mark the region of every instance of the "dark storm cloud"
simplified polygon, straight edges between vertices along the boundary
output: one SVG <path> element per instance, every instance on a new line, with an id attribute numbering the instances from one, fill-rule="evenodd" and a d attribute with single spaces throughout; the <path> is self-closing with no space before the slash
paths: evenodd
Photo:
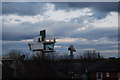
<path id="1" fill-rule="evenodd" d="M 17 41 L 27 39 L 33 39 L 31 38 L 36 37 L 36 33 L 35 35 L 34 33 L 29 35 L 25 34 L 21 34 L 17 33 L 19 34 L 12 32 L 14 33 L 10 33 L 4 32 L 2 33 L 2 37 L 3 35 L 2 40 L 4 40 L 8 41 L 6 40 L 11 41 L 15 41 L 16 40 Z"/>
<path id="2" fill-rule="evenodd" d="M 37 29 L 39 30 L 37 33 L 36 29 L 32 29 L 34 28 L 32 27 L 37 28 L 35 27 L 31 24 L 29 23 L 24 23 L 22 24 L 17 26 L 11 27 L 13 25 L 9 26 L 4 26 L 2 29 L 2 40 L 11 41 L 17 41 L 27 39 L 32 39 L 34 37 L 39 35 L 39 31 L 40 31 L 38 28 Z"/>
<path id="3" fill-rule="evenodd" d="M 97 19 L 104 18 L 109 12 L 113 11 L 117 12 L 118 10 L 118 2 L 78 2 L 80 3 L 76 2 L 78 3 L 74 2 L 71 2 L 67 3 L 55 3 L 56 5 L 56 9 L 64 9 L 68 11 L 72 9 L 88 8 L 92 8 L 94 11 L 94 17 L 99 18 Z"/>
<path id="4" fill-rule="evenodd" d="M 52 29 L 54 28 L 50 29 L 49 28 L 45 30 L 47 30 L 47 36 L 57 38 L 63 38 L 67 37 L 76 38 L 80 38 L 80 37 L 91 40 L 96 40 L 103 37 L 107 37 L 108 39 L 113 41 L 117 41 L 118 37 L 118 34 L 117 29 L 92 29 L 88 31 L 76 31 L 76 33 L 72 27 L 68 29 L 67 30 L 67 26 L 66 28 L 60 28 Z M 31 30 L 29 31 L 32 33 L 28 34 L 26 33 L 30 33 L 26 31 L 27 32 L 20 32 L 22 33 L 18 32 L 20 33 L 16 32 L 12 32 L 12 28 L 11 31 L 7 32 L 3 31 L 3 35 L 2 33 L 3 38 L 1 39 L 6 40 L 14 40 L 12 41 L 17 40 L 32 39 L 32 38 L 37 36 L 39 35 L 39 31 L 43 29 L 40 29 L 36 28 L 39 29 L 35 31 L 37 32 L 32 32 L 32 29 L 30 28 Z"/>
<path id="5" fill-rule="evenodd" d="M 66 2 L 62 3 L 53 3 L 56 4 L 56 9 L 68 9 L 68 10 L 72 8 L 72 9 L 81 8 L 90 7 L 91 8 L 105 12 L 116 11 L 118 11 L 118 2 L 71 2 L 65 3 Z"/>
<path id="6" fill-rule="evenodd" d="M 40 14 L 43 10 L 42 6 L 44 5 L 42 3 L 28 2 L 3 2 L 2 7 L 2 11 L 3 15 L 8 14 L 12 14 L 25 15 L 33 15 Z"/>
<path id="7" fill-rule="evenodd" d="M 109 28 L 104 29 L 106 28 L 99 29 L 101 28 L 97 28 L 95 29 L 90 29 L 86 31 L 79 31 L 74 34 L 73 34 L 70 36 L 74 38 L 81 37 L 92 40 L 97 39 L 99 39 L 101 37 L 106 37 L 112 40 L 117 40 L 118 38 L 118 32 L 117 28 L 113 29 L 112 27 L 111 29 Z"/>
<path id="8" fill-rule="evenodd" d="M 94 9 L 95 11 L 94 15 L 99 18 L 103 16 L 106 16 L 107 13 L 113 11 L 118 11 L 118 3 L 116 2 L 64 2 L 60 3 L 62 2 L 59 2 L 55 3 L 51 3 L 55 5 L 55 9 L 57 10 L 59 9 L 63 9 L 67 11 L 72 10 L 70 9 L 86 8 L 86 7 Z M 44 11 L 44 6 L 42 5 L 45 5 L 41 2 L 36 3 L 34 2 L 3 2 L 2 8 L 3 12 L 3 14 L 12 14 L 27 15 L 34 15 L 39 14 L 39 13 Z M 100 12 L 103 14 L 98 13 Z"/>

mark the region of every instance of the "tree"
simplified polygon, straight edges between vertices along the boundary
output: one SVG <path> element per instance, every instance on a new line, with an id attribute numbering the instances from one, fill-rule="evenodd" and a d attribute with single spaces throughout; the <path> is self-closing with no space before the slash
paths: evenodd
<path id="1" fill-rule="evenodd" d="M 83 58 L 93 59 L 96 58 L 101 58 L 100 52 L 96 52 L 95 50 L 86 50 L 83 55 Z"/>
<path id="2" fill-rule="evenodd" d="M 6 56 L 7 56 L 11 59 L 19 59 L 22 53 L 22 52 L 18 50 L 13 49 L 11 50 L 10 50 Z"/>

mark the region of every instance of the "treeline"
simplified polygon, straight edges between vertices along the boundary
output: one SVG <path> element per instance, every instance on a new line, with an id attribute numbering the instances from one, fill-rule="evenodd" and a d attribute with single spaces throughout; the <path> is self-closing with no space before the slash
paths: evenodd
<path id="1" fill-rule="evenodd" d="M 2 59 L 8 59 L 6 58 L 12 59 L 16 59 L 14 60 L 19 59 L 27 59 L 31 60 L 38 59 L 42 59 L 42 53 L 38 52 L 31 53 L 33 54 L 23 52 L 19 50 L 13 50 L 15 49 L 8 51 L 8 53 L 2 57 L 4 58 Z M 85 50 L 83 54 L 81 55 L 79 55 L 75 58 L 74 56 L 74 59 L 90 59 L 105 58 L 100 54 L 101 53 L 96 51 L 96 50 Z M 56 52 L 46 53 L 45 52 L 44 59 L 53 60 L 70 59 L 70 55 L 69 54 L 65 54 L 61 55 L 57 52 L 55 51 Z"/>
<path id="2" fill-rule="evenodd" d="M 17 50 L 10 50 L 6 56 L 7 59 L 8 57 L 12 60 L 3 60 L 3 78 L 45 78 L 70 78 L 70 79 L 76 76 L 77 74 L 77 78 L 78 76 L 80 80 L 82 80 L 80 75 L 82 75 L 87 71 L 85 70 L 91 67 L 89 66 L 93 67 L 95 63 L 98 63 L 102 61 L 102 58 L 101 60 L 97 59 L 101 57 L 98 57 L 98 52 L 95 51 L 95 53 L 90 52 L 86 52 L 86 50 L 82 58 L 70 60 L 69 55 L 63 55 L 61 58 L 58 53 L 54 52 L 55 53 L 49 53 L 44 56 L 44 60 L 42 57 L 41 53 L 37 52 L 31 56 L 28 55 L 28 53 L 25 53 L 21 51 Z M 56 59 L 56 57 L 58 58 L 60 59 Z M 5 57 L 3 58 L 5 59 Z M 92 59 L 93 58 L 95 59 Z"/>
<path id="3" fill-rule="evenodd" d="M 80 57 L 83 58 L 92 59 L 99 58 L 103 58 L 103 57 L 100 53 L 100 52 L 95 51 L 97 50 L 86 50 L 82 56 Z"/>

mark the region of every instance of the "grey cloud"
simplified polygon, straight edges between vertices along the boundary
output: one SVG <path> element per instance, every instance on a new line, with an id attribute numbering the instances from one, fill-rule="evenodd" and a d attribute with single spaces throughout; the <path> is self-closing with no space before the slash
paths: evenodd
<path id="1" fill-rule="evenodd" d="M 91 27 L 86 30 L 77 31 L 79 30 L 77 29 L 83 26 L 84 26 L 85 28 L 86 24 L 83 24 L 84 18 L 79 18 L 82 19 L 78 22 L 77 23 L 73 22 L 74 20 L 70 22 L 54 21 L 47 21 L 39 22 L 34 24 L 28 23 L 23 23 L 19 25 L 16 26 L 12 25 L 8 25 L 10 26 L 2 25 L 4 26 L 2 32 L 3 30 L 3 40 L 15 40 L 30 39 L 34 37 L 39 35 L 39 31 L 43 29 L 46 29 L 47 31 L 47 36 L 51 37 L 62 38 L 67 37 L 78 38 L 80 37 L 93 40 L 96 39 L 98 39 L 102 37 L 107 37 L 112 40 L 113 39 L 117 40 L 118 36 L 118 29 L 116 28 L 94 28 L 94 26 L 89 26 Z M 93 20 L 88 20 L 91 21 Z M 16 31 L 13 31 L 14 30 Z"/>
<path id="2" fill-rule="evenodd" d="M 52 3 L 56 5 L 56 10 L 61 9 L 65 9 L 63 10 L 69 11 L 69 9 L 78 9 L 88 7 L 92 9 L 94 9 L 94 15 L 90 18 L 83 16 L 85 17 L 80 17 L 72 19 L 71 18 L 71 22 L 57 21 L 43 21 L 34 24 L 26 22 L 22 23 L 18 25 L 3 25 L 3 31 L 2 29 L 3 35 L 2 33 L 3 39 L 3 40 L 7 40 L 9 41 L 13 40 L 13 41 L 26 39 L 30 39 L 34 38 L 34 37 L 39 35 L 39 31 L 43 29 L 46 29 L 47 31 L 47 36 L 51 37 L 60 38 L 70 37 L 73 38 L 81 38 L 79 37 L 85 38 L 89 40 L 93 40 L 98 39 L 102 37 L 107 37 L 109 41 L 110 40 L 113 41 L 117 41 L 118 35 L 117 29 L 115 28 L 91 28 L 87 30 L 83 31 L 77 31 L 79 27 L 85 26 L 87 25 L 83 23 L 84 19 L 89 19 L 89 24 L 91 20 L 92 22 L 93 17 L 99 18 L 99 19 L 104 17 L 109 13 L 107 12 L 113 11 L 117 11 L 117 3 L 96 3 L 92 2 L 94 3 Z M 3 3 L 3 15 L 12 14 L 17 14 L 22 16 L 23 15 L 34 15 L 44 12 L 44 7 L 43 9 L 44 3 L 27 3 L 23 2 L 25 3 Z M 57 50 L 61 50 L 66 51 L 68 46 L 71 44 L 74 44 L 77 49 L 94 48 L 97 50 L 104 50 L 111 49 L 115 50 L 117 48 L 107 48 L 110 46 L 117 45 L 115 44 L 95 44 L 91 43 L 87 44 L 81 44 L 81 42 L 78 42 L 74 43 L 70 43 L 56 44 L 61 46 L 63 47 Z M 20 44 L 14 44 L 16 45 L 10 44 L 3 44 L 4 49 L 11 48 L 9 47 L 13 48 L 17 47 L 20 48 L 24 47 L 24 48 L 28 47 L 26 42 L 25 44 L 21 43 L 22 44 L 18 43 Z M 76 19 L 76 23 L 74 22 Z M 18 21 L 19 23 L 19 20 L 15 20 Z M 90 27 L 92 27 L 91 25 Z M 111 9 L 108 9 L 109 8 Z"/>
<path id="3" fill-rule="evenodd" d="M 12 14 L 25 15 L 31 15 L 42 14 L 42 13 L 44 10 L 43 11 L 44 7 L 43 9 L 44 4 L 43 3 L 29 2 L 3 2 L 2 7 L 2 11 L 3 15 L 8 14 Z"/>
<path id="4" fill-rule="evenodd" d="M 108 12 L 114 11 L 118 11 L 118 3 L 116 2 L 53 2 L 55 3 L 50 2 L 55 5 L 55 9 L 57 10 L 62 9 L 67 11 L 83 8 L 90 8 L 94 10 L 94 17 L 99 18 L 104 18 Z M 45 9 L 45 3 L 41 2 L 3 2 L 2 8 L 3 12 L 3 14 L 12 14 L 27 15 L 34 15 L 41 14 L 45 11 L 44 7 Z"/>
<path id="5" fill-rule="evenodd" d="M 109 28 L 104 29 L 106 28 L 100 28 L 102 29 L 98 28 L 94 29 L 95 28 L 84 31 L 79 31 L 72 35 L 71 36 L 71 37 L 76 38 L 77 37 L 81 37 L 86 38 L 91 40 L 98 39 L 101 37 L 106 37 L 112 40 L 114 39 L 115 40 L 119 39 L 118 38 L 118 32 L 117 28 L 113 29 L 112 27 L 111 29 Z"/>
<path id="6" fill-rule="evenodd" d="M 107 12 L 108 10 L 108 12 L 111 11 L 118 11 L 118 2 L 62 2 L 64 3 L 60 2 L 62 3 L 55 3 L 56 5 L 56 9 L 68 9 L 72 8 L 70 9 L 83 8 L 88 7 L 98 10 Z M 62 6 L 63 4 L 63 8 Z"/>
<path id="7" fill-rule="evenodd" d="M 68 2 L 64 3 L 60 2 L 62 3 L 55 3 L 56 5 L 56 9 L 64 9 L 68 11 L 72 9 L 74 10 L 75 9 L 86 8 L 90 8 L 94 10 L 94 17 L 98 18 L 99 19 L 104 18 L 107 14 L 108 13 L 112 11 L 118 12 L 118 2 L 70 2 L 66 3 Z"/>

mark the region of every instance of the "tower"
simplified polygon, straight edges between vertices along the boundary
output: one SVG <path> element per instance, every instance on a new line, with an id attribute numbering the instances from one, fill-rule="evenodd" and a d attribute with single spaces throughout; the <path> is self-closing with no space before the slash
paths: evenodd
<path id="1" fill-rule="evenodd" d="M 77 52 L 76 51 L 73 45 L 69 45 L 71 46 L 67 49 L 70 51 L 70 59 L 71 61 L 74 57 L 73 52 Z"/>
<path id="2" fill-rule="evenodd" d="M 40 51 L 38 52 L 42 53 L 42 59 L 44 59 L 44 57 L 45 53 L 54 52 L 54 46 L 56 42 L 56 40 L 55 39 L 47 40 L 46 39 L 46 30 L 42 30 L 41 32 L 40 30 L 40 35 L 39 36 L 34 38 L 32 43 L 27 44 L 29 45 L 29 49 L 34 52 Z"/>

